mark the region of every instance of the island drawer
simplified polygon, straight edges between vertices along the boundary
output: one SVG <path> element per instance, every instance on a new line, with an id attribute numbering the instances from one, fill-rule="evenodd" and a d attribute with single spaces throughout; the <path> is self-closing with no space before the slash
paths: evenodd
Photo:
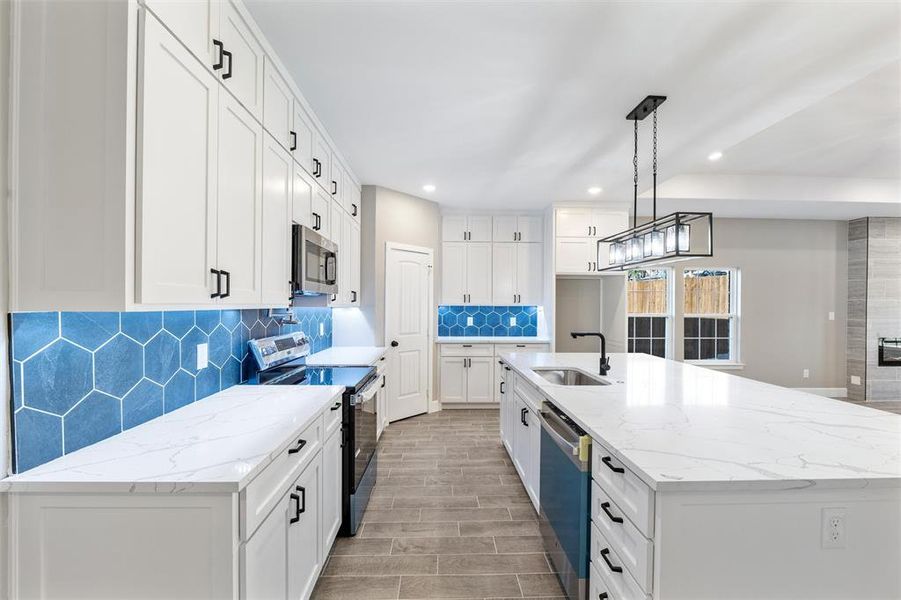
<path id="1" fill-rule="evenodd" d="M 499 355 L 507 353 L 526 352 L 548 352 L 548 344 L 527 344 L 495 344 L 495 355 L 499 356 Z"/>
<path id="2" fill-rule="evenodd" d="M 539 390 L 526 381 L 523 377 L 517 375 L 514 379 L 514 391 L 521 396 L 524 401 L 531 406 L 529 407 L 537 411 L 541 410 L 545 398 Z"/>
<path id="3" fill-rule="evenodd" d="M 440 344 L 440 356 L 461 356 L 465 357 L 480 356 L 494 356 L 494 344 L 474 343 L 470 344 Z"/>
<path id="4" fill-rule="evenodd" d="M 336 399 L 325 408 L 323 414 L 323 434 L 322 439 L 327 440 L 333 432 L 341 426 L 342 418 L 342 397 L 339 395 Z"/>
<path id="5" fill-rule="evenodd" d="M 593 439 L 592 462 L 592 477 L 600 487 L 641 532 L 645 537 L 653 538 L 654 528 L 654 514 L 655 496 L 653 490 L 634 473 L 617 459 L 598 441 Z"/>
<path id="6" fill-rule="evenodd" d="M 650 591 L 652 586 L 653 542 L 645 537 L 602 490 L 596 482 L 592 482 L 591 505 L 591 519 L 593 524 L 606 538 L 625 566 L 644 590 Z"/>
<path id="7" fill-rule="evenodd" d="M 284 494 L 288 487 L 299 475 L 319 450 L 323 439 L 323 417 L 321 413 L 316 419 L 288 444 L 268 466 L 248 484 L 241 493 L 240 524 L 241 539 L 247 541 L 273 507 Z"/>
<path id="8" fill-rule="evenodd" d="M 591 592 L 589 599 L 605 598 L 607 600 L 650 600 L 651 596 L 644 591 L 631 575 L 627 569 L 623 568 L 619 557 L 610 547 L 606 540 L 597 528 L 592 525 L 590 552 L 590 580 L 589 585 Z M 614 569 L 621 569 L 617 573 Z M 603 592 L 608 595 L 602 597 Z"/>

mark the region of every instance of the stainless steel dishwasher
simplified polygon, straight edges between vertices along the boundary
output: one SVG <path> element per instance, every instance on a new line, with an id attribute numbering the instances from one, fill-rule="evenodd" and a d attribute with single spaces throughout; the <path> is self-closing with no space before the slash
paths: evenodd
<path id="1" fill-rule="evenodd" d="M 591 477 L 590 460 L 590 437 L 570 419 L 553 405 L 546 402 L 539 414 L 541 425 L 540 460 L 540 500 L 539 523 L 546 551 L 568 598 L 572 600 L 583 600 L 587 598 L 589 571 L 590 492 Z"/>

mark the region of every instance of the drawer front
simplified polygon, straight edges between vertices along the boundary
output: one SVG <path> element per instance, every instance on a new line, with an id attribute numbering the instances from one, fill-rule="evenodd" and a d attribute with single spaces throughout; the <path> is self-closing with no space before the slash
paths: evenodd
<path id="1" fill-rule="evenodd" d="M 629 469 L 610 454 L 604 446 L 595 440 L 593 444 L 592 469 L 592 477 L 617 506 L 637 527 L 645 537 L 653 538 L 654 502 L 654 492 Z"/>
<path id="2" fill-rule="evenodd" d="M 241 539 L 247 541 L 273 507 L 284 494 L 290 484 L 299 476 L 303 469 L 320 449 L 323 438 L 323 425 L 324 419 L 321 415 L 303 431 L 241 492 Z M 300 446 L 303 446 L 297 451 L 292 451 Z"/>
<path id="3" fill-rule="evenodd" d="M 515 392 L 519 394 L 527 404 L 531 404 L 531 408 L 537 412 L 540 410 L 544 401 L 544 396 L 534 387 L 530 384 L 522 377 L 517 375 L 515 378 L 514 387 Z"/>
<path id="4" fill-rule="evenodd" d="M 472 344 L 441 344 L 440 356 L 462 356 L 466 357 L 477 356 L 494 356 L 494 344 L 484 344 L 474 343 Z"/>
<path id="5" fill-rule="evenodd" d="M 505 353 L 526 352 L 548 352 L 548 344 L 527 344 L 495 344 L 495 355 L 498 356 Z"/>
<path id="6" fill-rule="evenodd" d="M 612 545 L 612 548 L 621 559 L 634 578 L 645 591 L 650 592 L 652 584 L 653 542 L 645 537 L 638 529 L 622 512 L 616 504 L 601 489 L 596 482 L 592 482 L 591 509 L 591 520 L 594 525 Z"/>
<path id="7" fill-rule="evenodd" d="M 342 397 L 340 396 L 324 410 L 323 417 L 323 433 L 322 438 L 323 440 L 328 439 L 331 434 L 340 427 L 342 420 Z"/>
<path id="8" fill-rule="evenodd" d="M 620 556 L 613 550 L 612 546 L 596 526 L 592 525 L 591 532 L 590 555 L 590 561 L 594 571 L 591 575 L 592 579 L 596 574 L 600 580 L 599 587 L 607 591 L 609 600 L 645 600 L 650 598 L 632 576 L 624 564 Z"/>

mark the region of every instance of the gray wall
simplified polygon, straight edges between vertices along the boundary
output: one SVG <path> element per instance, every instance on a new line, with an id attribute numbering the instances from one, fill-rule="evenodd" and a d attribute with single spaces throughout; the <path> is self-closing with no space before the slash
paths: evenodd
<path id="1" fill-rule="evenodd" d="M 555 322 L 556 340 L 555 352 L 599 352 L 599 341 L 595 338 L 587 338 L 571 339 L 570 331 L 601 331 L 600 314 L 601 308 L 600 297 L 602 292 L 599 279 L 575 279 L 557 278 L 556 285 Z"/>
<path id="2" fill-rule="evenodd" d="M 714 257 L 673 264 L 676 271 L 675 305 L 676 309 L 676 359 L 682 359 L 682 269 L 692 267 L 738 267 L 741 274 L 741 291 L 740 359 L 746 366 L 736 374 L 782 386 L 813 388 L 845 388 L 846 354 L 848 223 L 843 221 L 801 220 L 716 219 L 714 230 Z M 803 369 L 810 369 L 809 380 L 802 377 Z M 827 319 L 830 312 L 836 313 L 834 322 Z"/>
<path id="3" fill-rule="evenodd" d="M 863 402 L 866 398 L 866 371 L 867 367 L 866 352 L 867 326 L 867 259 L 868 237 L 868 218 L 861 218 L 849 222 L 848 261 L 848 296 L 847 300 L 848 312 L 847 318 L 846 385 L 848 399 Z"/>
<path id="4" fill-rule="evenodd" d="M 0 2 L 0 189 L 2 196 L 0 203 L 0 280 L 0 314 L 4 319 L 4 323 L 0 330 L 0 400 L 0 466 L 0 479 L 9 473 L 9 412 L 8 347 L 6 320 L 9 294 L 8 271 L 7 209 L 8 203 L 8 131 L 7 127 L 9 94 L 8 92 L 10 43 L 9 32 L 9 2 Z M 5 495 L 0 494 L 0 599 L 6 598 L 8 593 L 7 558 L 8 527 L 7 518 L 7 500 Z"/>
<path id="5" fill-rule="evenodd" d="M 866 296 L 866 401 L 901 401 L 901 367 L 878 367 L 878 338 L 883 337 L 895 338 L 901 336 L 901 218 L 878 218 L 870 217 L 868 221 L 867 273 Z"/>

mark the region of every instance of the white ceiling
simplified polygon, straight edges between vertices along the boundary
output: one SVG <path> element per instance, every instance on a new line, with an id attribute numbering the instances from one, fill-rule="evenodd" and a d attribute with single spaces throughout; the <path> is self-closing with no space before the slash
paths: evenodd
<path id="1" fill-rule="evenodd" d="M 435 199 L 449 208 L 536 209 L 555 201 L 587 200 L 586 187 L 603 185 L 602 201 L 631 199 L 632 129 L 624 115 L 648 93 L 670 96 L 660 110 L 660 182 L 685 174 L 738 174 L 751 177 L 794 176 L 815 181 L 830 189 L 829 178 L 845 180 L 841 189 L 852 189 L 857 178 L 901 180 L 901 4 L 893 2 L 742 3 L 682 2 L 660 3 L 544 2 L 314 2 L 246 0 L 246 4 L 361 181 Z M 837 215 L 901 210 L 901 201 L 854 205 L 861 194 L 849 193 Z M 640 123 L 641 190 L 648 188 L 650 119 Z M 772 199 L 764 192 L 746 216 L 776 216 Z M 807 202 L 799 216 L 818 216 L 816 202 Z M 705 158 L 712 150 L 723 150 L 725 157 L 715 164 Z M 717 202 L 702 191 L 694 194 L 707 208 Z M 421 191 L 426 182 L 438 186 L 432 195 Z"/>

